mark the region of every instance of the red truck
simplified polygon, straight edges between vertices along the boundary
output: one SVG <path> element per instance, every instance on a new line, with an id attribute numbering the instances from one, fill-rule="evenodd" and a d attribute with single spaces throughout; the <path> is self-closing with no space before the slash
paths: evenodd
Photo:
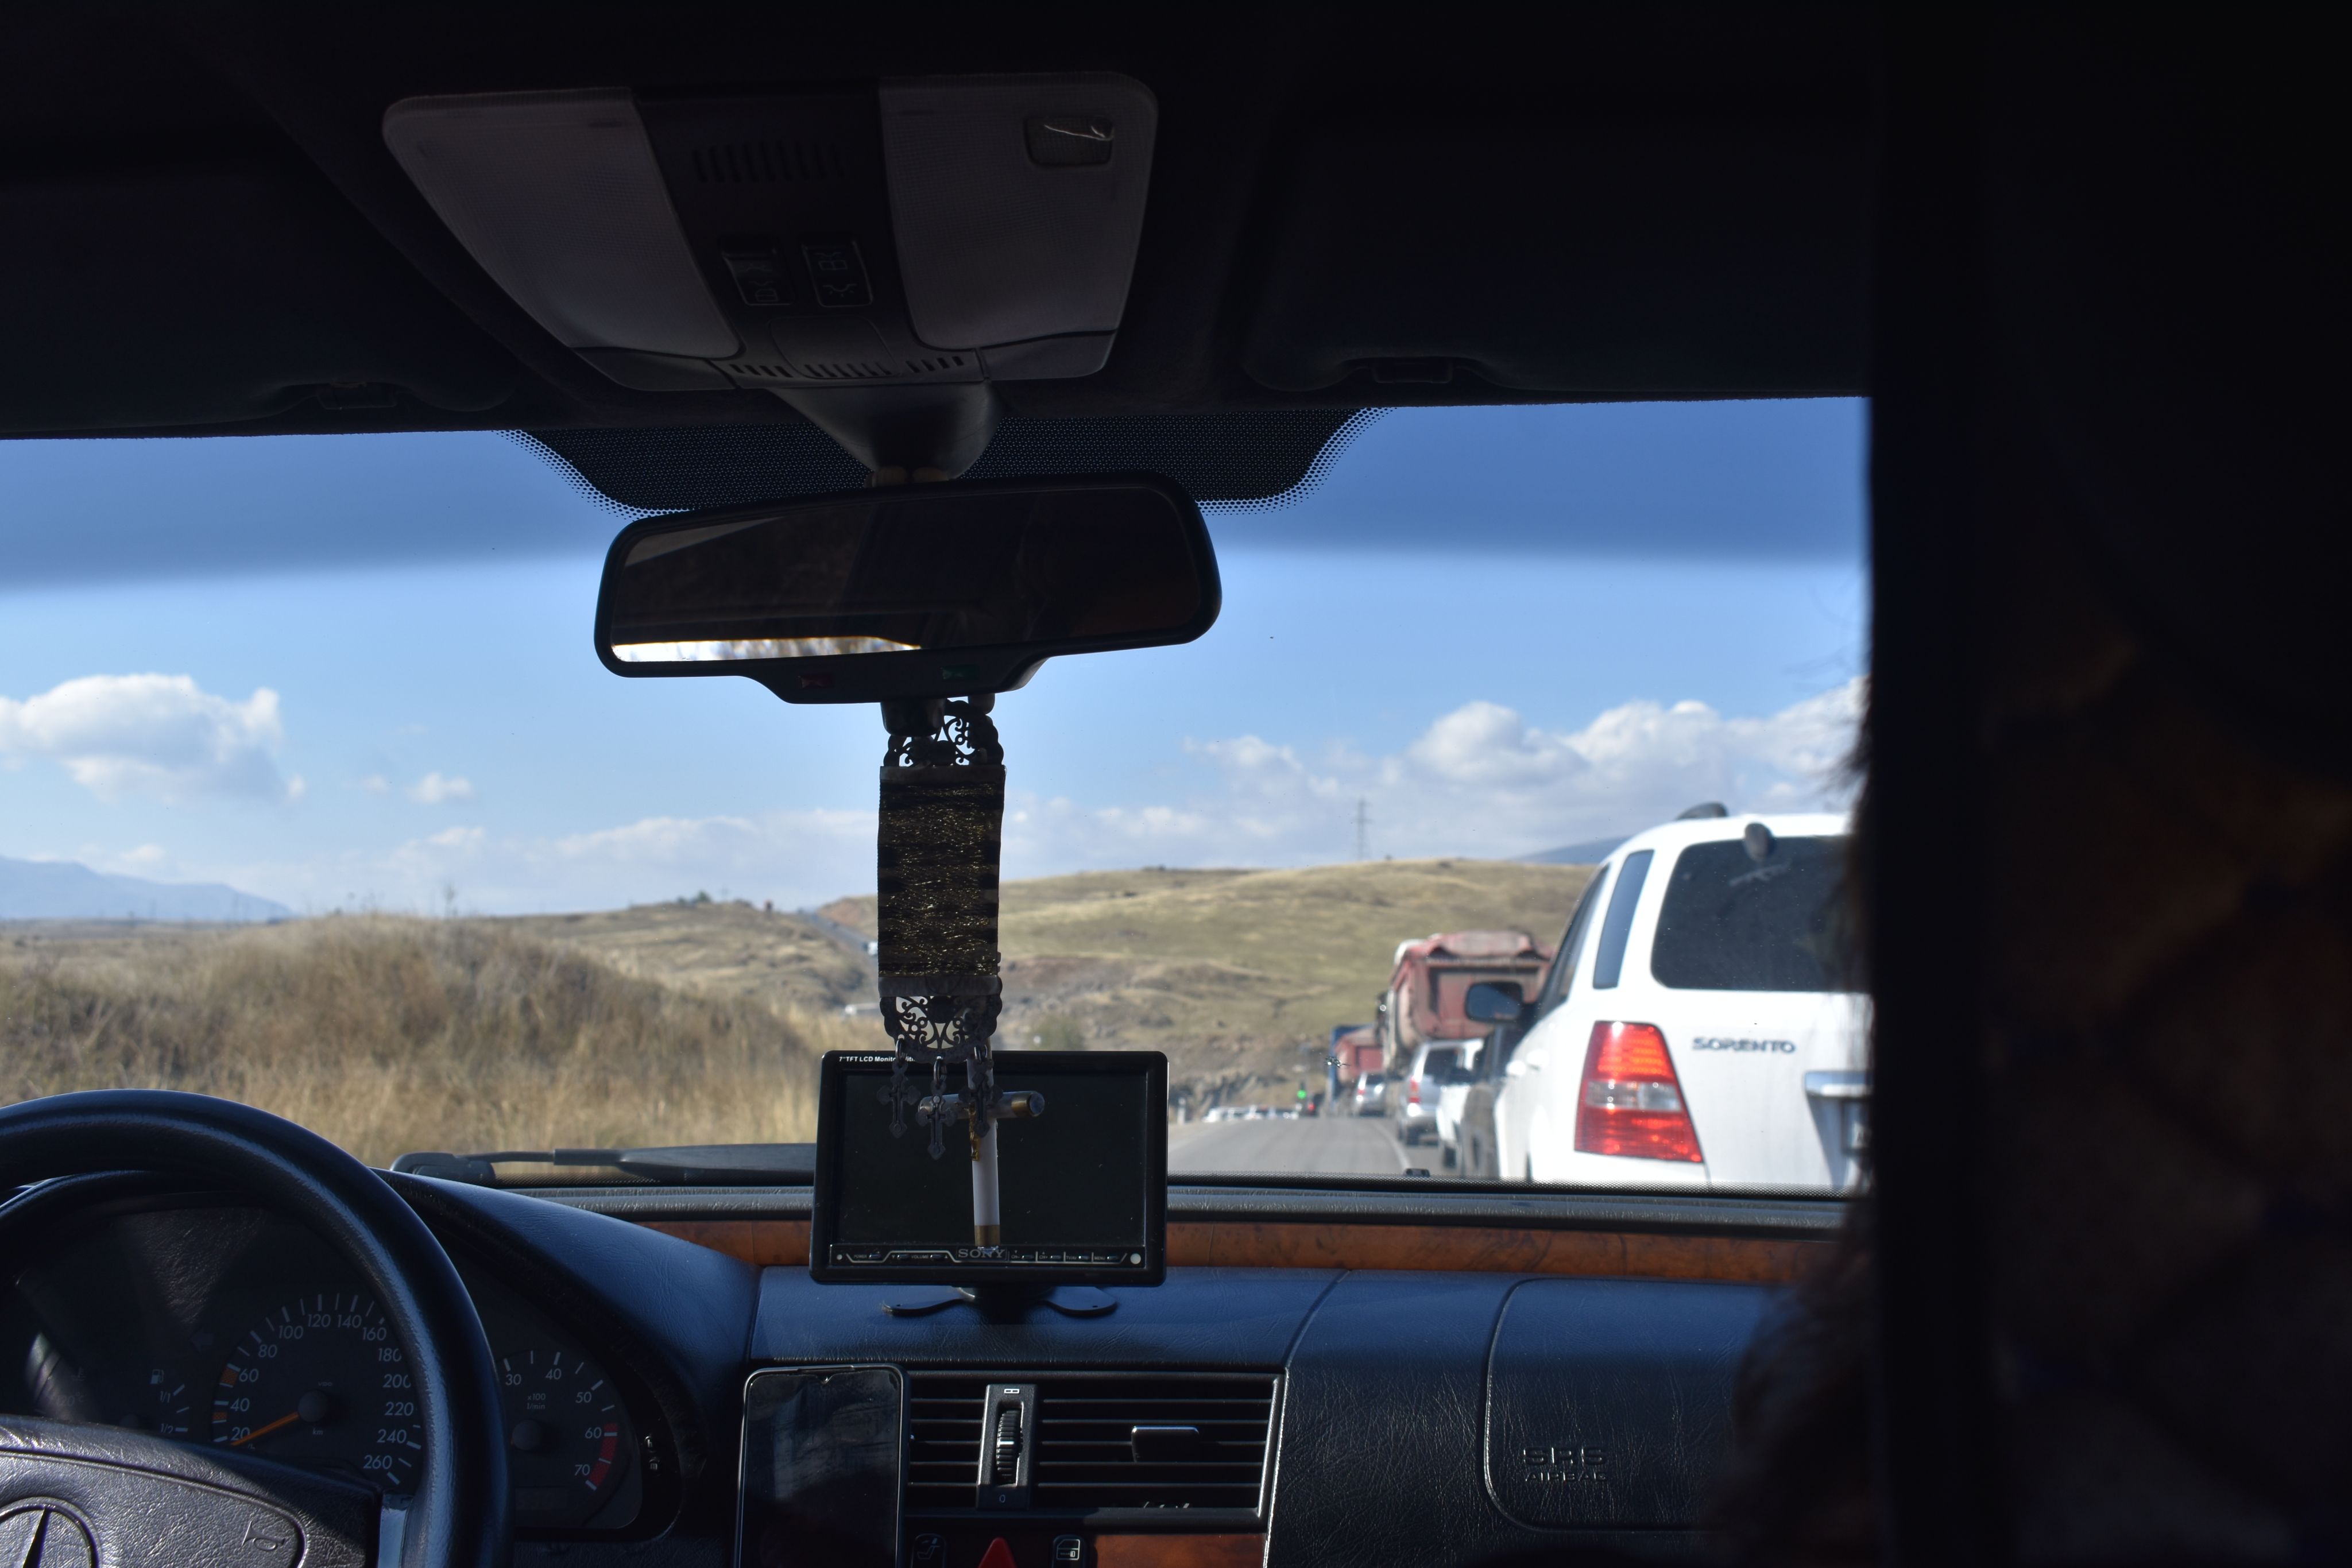
<path id="1" fill-rule="evenodd" d="M 1339 1026 L 1334 1030 L 1329 1052 L 1336 1063 L 1336 1082 L 1341 1085 L 1352 1085 L 1363 1072 L 1380 1071 L 1382 1060 L 1382 1050 L 1376 1028 L 1370 1025 Z"/>
<path id="2" fill-rule="evenodd" d="M 1392 1075 L 1406 1069 L 1415 1048 L 1432 1040 L 1459 1040 L 1483 1038 L 1492 1027 L 1467 1019 L 1462 1002 L 1470 986 L 1484 981 L 1517 983 L 1523 997 L 1532 998 L 1539 989 L 1553 952 L 1524 931 L 1475 930 L 1439 934 L 1398 945 L 1390 987 L 1381 1000 L 1376 1030 L 1384 1069 Z"/>

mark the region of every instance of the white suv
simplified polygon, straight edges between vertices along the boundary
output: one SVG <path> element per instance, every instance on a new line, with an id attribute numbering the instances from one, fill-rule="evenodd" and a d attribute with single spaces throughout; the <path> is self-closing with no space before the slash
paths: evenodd
<path id="1" fill-rule="evenodd" d="M 1853 1186 L 1865 1132 L 1867 1000 L 1845 976 L 1841 940 L 1846 821 L 1835 815 L 1726 816 L 1706 809 L 1630 839 L 1604 862 L 1575 913 L 1527 1031 L 1508 1056 L 1494 1106 L 1500 1175 L 1546 1184 L 1845 1189 Z"/>

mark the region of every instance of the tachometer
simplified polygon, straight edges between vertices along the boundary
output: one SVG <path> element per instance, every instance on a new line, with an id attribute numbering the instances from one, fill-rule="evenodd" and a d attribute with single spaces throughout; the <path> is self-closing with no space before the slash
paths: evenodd
<path id="1" fill-rule="evenodd" d="M 423 1451 L 423 1430 L 406 1355 L 373 1299 L 355 1291 L 320 1291 L 271 1311 L 239 1342 L 222 1366 L 214 1394 L 211 1433 L 215 1445 L 251 1451 L 270 1458 L 350 1473 L 390 1493 L 412 1490 Z"/>

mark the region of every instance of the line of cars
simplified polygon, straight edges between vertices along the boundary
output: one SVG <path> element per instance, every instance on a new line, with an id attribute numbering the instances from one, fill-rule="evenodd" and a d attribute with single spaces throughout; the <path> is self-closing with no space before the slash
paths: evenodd
<path id="1" fill-rule="evenodd" d="M 1204 1113 L 1202 1119 L 1205 1124 L 1231 1121 L 1279 1120 L 1298 1120 L 1303 1113 L 1297 1106 L 1237 1105 L 1213 1105 Z"/>
<path id="2" fill-rule="evenodd" d="M 1626 841 L 1596 869 L 1555 950 L 1518 935 L 1517 974 L 1473 975 L 1471 964 L 1412 966 L 1403 948 L 1382 1019 L 1397 1019 L 1377 1092 L 1358 1079 L 1357 1111 L 1388 1116 L 1401 1142 L 1436 1141 L 1444 1165 L 1465 1176 L 1568 1185 L 1848 1190 L 1858 1183 L 1868 1134 L 1867 1002 L 1846 956 L 1843 884 L 1846 821 L 1830 814 L 1731 815 L 1710 804 Z M 1486 962 L 1505 959 L 1493 933 L 1475 936 Z M 1415 1006 L 1429 1030 L 1409 1040 Z"/>

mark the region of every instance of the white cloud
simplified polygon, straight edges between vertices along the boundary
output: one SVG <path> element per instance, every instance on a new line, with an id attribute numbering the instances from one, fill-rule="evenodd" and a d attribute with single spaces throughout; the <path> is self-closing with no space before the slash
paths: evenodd
<path id="1" fill-rule="evenodd" d="M 1857 680 L 1765 716 L 1726 716 L 1702 703 L 1635 701 L 1604 712 L 1577 730 L 1547 730 L 1500 704 L 1473 701 L 1439 716 L 1397 751 L 1372 757 L 1340 746 L 1318 751 L 1252 735 L 1185 743 L 1197 787 L 1167 799 L 1104 805 L 1016 791 L 1007 802 L 1003 860 L 1008 877 L 1150 864 L 1286 865 L 1338 861 L 1351 853 L 1356 801 L 1368 803 L 1373 854 L 1510 856 L 1635 831 L 1703 800 L 1720 800 L 1733 810 L 1837 808 L 1864 690 Z M 808 810 L 690 817 L 656 816 L 591 831 L 532 835 L 457 824 L 383 850 L 277 865 L 207 866 L 204 873 L 314 911 L 348 904 L 437 912 L 453 888 L 466 908 L 491 912 L 606 908 L 707 892 L 799 908 L 874 887 L 875 816 L 871 810 Z"/>
<path id="2" fill-rule="evenodd" d="M 210 798 L 285 800 L 301 797 L 302 780 L 281 780 L 272 757 L 285 737 L 277 692 L 261 687 L 241 703 L 203 691 L 189 675 L 144 674 L 81 676 L 23 701 L 0 696 L 0 757 L 46 757 L 62 765 L 75 780 L 106 801 L 142 796 L 172 803 Z"/>
<path id="3" fill-rule="evenodd" d="M 453 888 L 467 909 L 498 913 L 597 909 L 688 896 L 701 891 L 797 908 L 873 888 L 876 821 L 873 812 L 809 810 L 741 816 L 656 817 L 609 828 L 560 835 L 509 834 L 477 825 L 450 826 L 391 848 L 299 862 L 209 868 L 206 873 L 310 911 L 350 905 L 437 914 Z"/>
<path id="4" fill-rule="evenodd" d="M 1848 793 L 1841 766 L 1852 747 L 1864 688 L 1857 679 L 1765 717 L 1727 717 L 1704 703 L 1635 701 L 1604 712 L 1579 731 L 1546 731 L 1501 704 L 1475 700 L 1440 716 L 1398 753 L 1370 758 L 1341 747 L 1311 761 L 1296 747 L 1253 736 L 1187 744 L 1186 751 L 1215 769 L 1214 784 L 1181 804 L 1085 809 L 1065 799 L 1018 798 L 1008 805 L 1005 854 L 1008 875 L 1143 862 L 1273 864 L 1338 860 L 1351 852 L 1356 801 L 1367 803 L 1374 854 L 1511 856 L 1632 832 L 1704 800 L 1722 800 L 1734 810 L 1838 809 Z"/>
<path id="5" fill-rule="evenodd" d="M 475 787 L 465 777 L 454 776 L 446 777 L 437 771 L 429 772 L 406 789 L 409 800 L 421 804 L 436 805 L 454 800 L 472 800 L 476 795 Z"/>
<path id="6" fill-rule="evenodd" d="M 100 870 L 152 878 L 169 875 L 175 868 L 173 857 L 160 845 L 148 842 L 119 854 L 96 853 L 85 855 L 85 862 Z"/>

